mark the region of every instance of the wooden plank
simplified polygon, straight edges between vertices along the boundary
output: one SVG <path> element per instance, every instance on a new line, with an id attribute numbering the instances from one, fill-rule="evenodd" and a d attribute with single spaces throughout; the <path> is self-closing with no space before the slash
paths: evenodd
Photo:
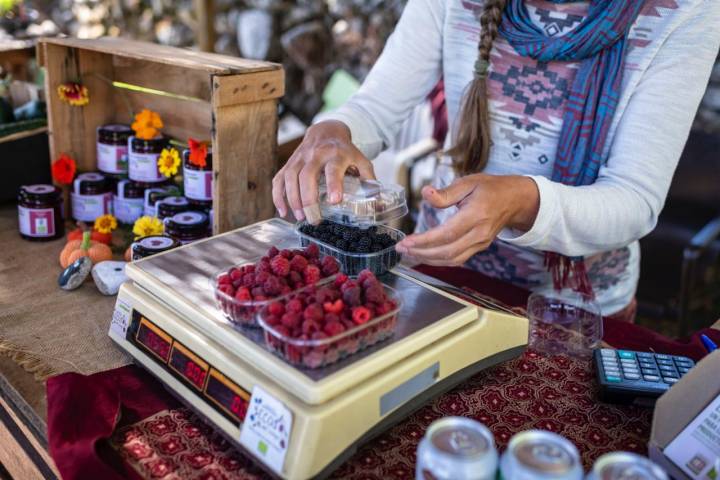
<path id="1" fill-rule="evenodd" d="M 47 126 L 43 126 L 38 128 L 20 132 L 15 133 L 1 137 L 0 138 L 0 144 L 13 141 L 18 140 L 35 135 L 46 132 L 49 128 Z"/>
<path id="2" fill-rule="evenodd" d="M 83 49 L 110 54 L 118 56 L 146 60 L 150 62 L 179 66 L 190 69 L 206 70 L 211 73 L 219 74 L 242 73 L 281 69 L 281 65 L 273 63 L 227 56 L 213 53 L 201 52 L 120 38 L 106 37 L 89 40 L 67 37 L 62 38 L 45 38 L 40 41 L 43 43 Z"/>
<path id="3" fill-rule="evenodd" d="M 272 201 L 271 188 L 272 178 L 279 168 L 277 154 L 277 101 L 272 99 L 258 102 L 217 108 L 215 113 L 213 139 L 213 164 L 215 184 L 214 194 L 214 233 L 220 233 L 272 217 L 275 211 Z"/>
<path id="4" fill-rule="evenodd" d="M 183 66 L 158 63 L 140 59 L 127 57 L 113 56 L 112 60 L 114 75 L 113 80 L 147 88 L 163 91 L 177 95 L 197 98 L 209 101 L 211 97 L 211 77 L 207 71 L 189 69 Z"/>
<path id="5" fill-rule="evenodd" d="M 196 35 L 200 49 L 205 52 L 213 52 L 216 39 L 216 35 L 214 22 L 215 12 L 213 0 L 194 0 L 195 11 L 197 20 Z"/>
<path id="6" fill-rule="evenodd" d="M 213 77 L 213 103 L 215 107 L 221 107 L 239 104 L 256 102 L 260 100 L 283 97 L 285 89 L 285 81 L 284 70 L 271 71 L 241 75 L 217 75 Z"/>

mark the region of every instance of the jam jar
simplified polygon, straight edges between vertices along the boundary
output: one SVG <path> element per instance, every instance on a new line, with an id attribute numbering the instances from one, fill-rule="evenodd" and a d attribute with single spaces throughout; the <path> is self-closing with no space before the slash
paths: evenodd
<path id="1" fill-rule="evenodd" d="M 18 197 L 18 209 L 19 231 L 22 238 L 33 241 L 47 241 L 61 238 L 64 234 L 63 205 L 61 190 L 53 185 L 37 184 L 38 185 L 21 186 Z"/>
<path id="2" fill-rule="evenodd" d="M 118 175 L 127 174 L 128 168 L 128 140 L 132 135 L 132 131 L 130 127 L 126 125 L 116 124 L 111 124 L 98 127 L 97 132 L 97 165 L 99 170 L 104 173 L 114 175 Z"/>
<path id="3" fill-rule="evenodd" d="M 209 236 L 209 224 L 208 217 L 205 213 L 194 211 L 188 211 L 176 214 L 172 217 L 168 217 L 164 219 L 165 230 L 166 234 L 179 241 L 180 243 L 185 244 L 193 242 Z"/>
<path id="4" fill-rule="evenodd" d="M 213 177 L 212 160 L 212 152 L 209 148 L 206 158 L 206 164 L 203 168 L 190 163 L 189 158 L 190 150 L 184 150 L 183 155 L 183 172 L 184 192 L 186 197 L 191 200 L 206 203 L 212 203 L 212 181 Z"/>
<path id="5" fill-rule="evenodd" d="M 177 187 L 170 185 L 160 186 L 160 187 L 153 185 L 153 187 L 145 190 L 144 207 L 144 215 L 149 216 L 157 216 L 157 203 L 163 199 L 172 196 L 179 196 L 180 192 Z"/>
<path id="6" fill-rule="evenodd" d="M 113 212 L 118 221 L 125 224 L 133 224 L 137 219 L 143 215 L 144 209 L 144 200 L 145 186 L 146 185 L 128 180 L 122 180 L 118 182 L 113 201 Z"/>
<path id="7" fill-rule="evenodd" d="M 72 217 L 79 221 L 92 222 L 98 217 L 112 212 L 112 184 L 102 174 L 95 172 L 79 174 L 73 184 L 73 192 L 71 193 L 72 213 Z"/>
<path id="8" fill-rule="evenodd" d="M 131 136 L 128 141 L 128 175 L 131 180 L 139 182 L 155 183 L 164 182 L 168 179 L 159 171 L 158 164 L 158 160 L 162 151 L 167 146 L 168 141 L 165 137 L 159 136 L 153 139 L 145 140 Z"/>
<path id="9" fill-rule="evenodd" d="M 153 235 L 139 239 L 131 245 L 132 256 L 132 261 L 136 261 L 160 253 L 167 251 L 180 246 L 180 243 L 176 240 L 166 235 Z"/>
<path id="10" fill-rule="evenodd" d="M 188 211 L 192 209 L 187 198 L 180 196 L 169 196 L 156 203 L 156 215 L 159 219 L 163 219 L 167 217 L 171 217 L 178 213 Z"/>

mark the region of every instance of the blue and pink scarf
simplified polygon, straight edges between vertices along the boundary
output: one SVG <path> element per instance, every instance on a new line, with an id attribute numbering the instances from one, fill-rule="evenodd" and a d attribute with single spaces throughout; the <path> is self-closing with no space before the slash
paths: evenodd
<path id="1" fill-rule="evenodd" d="M 566 35 L 549 38 L 532 20 L 522 0 L 508 0 L 499 31 L 520 55 L 533 58 L 541 62 L 558 61 L 580 61 L 580 66 L 567 98 L 552 180 L 566 185 L 579 186 L 595 183 L 601 166 L 607 160 L 606 149 L 607 137 L 620 96 L 627 34 L 642 8 L 644 0 L 591 0 L 588 15 L 580 25 Z M 570 288 L 592 295 L 592 289 L 582 257 L 567 257 L 551 252 L 546 252 L 546 265 L 552 273 L 555 289 Z M 577 0 L 549 0 L 555 3 L 569 3 Z"/>

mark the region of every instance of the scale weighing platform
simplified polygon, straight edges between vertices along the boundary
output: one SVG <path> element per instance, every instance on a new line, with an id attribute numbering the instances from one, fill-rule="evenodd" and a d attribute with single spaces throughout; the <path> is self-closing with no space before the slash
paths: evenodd
<path id="1" fill-rule="evenodd" d="M 201 241 L 127 265 L 126 272 L 131 281 L 124 284 L 119 293 L 109 335 L 125 351 L 225 436 L 276 476 L 289 479 L 301 479 L 327 476 L 356 451 L 357 447 L 399 421 L 433 397 L 449 389 L 483 369 L 521 354 L 527 343 L 528 329 L 527 319 L 476 307 L 416 279 L 420 274 L 400 266 L 379 278 L 402 294 L 403 302 L 393 337 L 319 370 L 294 367 L 266 349 L 261 328 L 240 328 L 229 322 L 216 306 L 211 279 L 215 273 L 262 256 L 272 244 L 281 248 L 300 248 L 291 224 L 275 218 Z M 253 403 L 264 401 L 268 411 L 253 410 Z M 259 419 L 253 412 L 273 417 Z"/>

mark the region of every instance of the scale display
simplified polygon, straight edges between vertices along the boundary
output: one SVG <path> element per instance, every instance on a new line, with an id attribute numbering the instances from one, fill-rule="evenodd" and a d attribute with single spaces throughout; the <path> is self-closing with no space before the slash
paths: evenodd
<path id="1" fill-rule="evenodd" d="M 199 397 L 231 421 L 240 425 L 244 419 L 247 412 L 250 395 L 247 391 L 233 382 L 222 373 L 140 313 L 133 309 L 132 321 L 127 331 L 126 339 L 144 351 L 150 353 L 149 357 L 168 372 L 193 389 Z"/>

